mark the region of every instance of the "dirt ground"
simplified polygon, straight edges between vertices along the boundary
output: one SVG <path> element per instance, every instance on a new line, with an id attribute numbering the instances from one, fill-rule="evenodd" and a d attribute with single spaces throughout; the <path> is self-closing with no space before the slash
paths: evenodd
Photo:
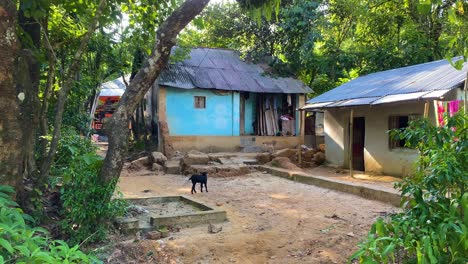
<path id="1" fill-rule="evenodd" d="M 290 181 L 261 172 L 254 172 L 245 176 L 225 178 L 208 178 L 208 192 L 194 194 L 192 198 L 227 211 L 229 221 L 222 224 L 222 232 L 215 234 L 208 233 L 207 226 L 184 228 L 163 240 L 165 257 L 160 263 L 316 263 L 345 263 L 347 259 L 357 248 L 357 244 L 366 234 L 372 222 L 378 217 L 387 213 L 393 212 L 397 209 L 389 205 L 360 198 L 355 196 Z M 153 175 L 148 171 L 134 172 L 130 174 L 124 171 L 119 184 L 121 192 L 128 197 L 139 197 L 182 194 L 190 196 L 191 185 L 183 175 Z M 154 254 L 147 251 L 152 247 L 146 244 L 146 255 Z M 161 246 L 160 241 L 152 246 Z M 161 254 L 161 248 L 156 250 Z"/>

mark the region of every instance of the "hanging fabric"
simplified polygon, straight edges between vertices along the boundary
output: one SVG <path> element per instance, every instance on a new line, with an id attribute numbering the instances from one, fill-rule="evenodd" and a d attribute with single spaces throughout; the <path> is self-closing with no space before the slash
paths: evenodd
<path id="1" fill-rule="evenodd" d="M 437 104 L 437 118 L 439 126 L 443 126 L 444 124 L 444 113 L 446 112 L 445 107 L 445 102 L 441 101 L 438 101 Z"/>
<path id="2" fill-rule="evenodd" d="M 448 104 L 448 108 L 450 116 L 452 116 L 459 110 L 461 102 L 463 101 L 461 100 L 453 100 L 455 101 L 450 101 Z"/>

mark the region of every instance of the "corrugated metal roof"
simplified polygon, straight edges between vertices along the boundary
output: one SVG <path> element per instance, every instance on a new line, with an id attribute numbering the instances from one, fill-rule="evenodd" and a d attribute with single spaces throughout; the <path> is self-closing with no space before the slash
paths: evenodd
<path id="1" fill-rule="evenodd" d="M 234 50 L 202 48 L 195 48 L 190 51 L 189 57 L 183 61 L 170 65 L 159 75 L 158 84 L 167 86 L 186 89 L 200 88 L 205 89 L 212 89 L 255 92 L 266 93 L 308 93 L 313 91 L 299 80 L 291 78 L 276 78 L 266 75 L 264 71 L 260 66 L 242 61 L 238 54 Z"/>
<path id="2" fill-rule="evenodd" d="M 340 102 L 339 106 L 342 107 L 349 106 L 353 106 L 366 105 L 371 103 L 380 98 L 378 97 L 369 97 L 367 98 L 360 98 L 341 101 Z"/>
<path id="3" fill-rule="evenodd" d="M 99 95 L 100 96 L 122 96 L 126 88 L 126 87 L 121 77 L 118 78 L 107 82 L 102 84 L 100 88 L 101 88 Z M 128 82 L 130 75 L 128 75 L 124 77 Z"/>
<path id="4" fill-rule="evenodd" d="M 428 93 L 426 92 L 415 92 L 417 93 L 401 94 L 394 94 L 381 97 L 378 99 L 372 102 L 372 106 L 373 105 L 388 103 L 395 102 L 412 100 L 416 100 Z"/>
<path id="5" fill-rule="evenodd" d="M 450 91 L 452 90 L 450 89 L 441 89 L 443 90 L 439 90 L 433 91 L 428 93 L 421 97 L 424 99 L 440 98 L 444 96 L 444 95 Z"/>
<path id="6" fill-rule="evenodd" d="M 331 103 L 321 107 L 342 107 L 344 106 L 378 104 L 423 99 L 436 98 L 440 98 L 452 89 L 457 87 L 463 83 L 466 78 L 466 73 L 468 69 L 468 63 L 465 63 L 463 69 L 459 71 L 452 67 L 446 59 L 437 61 L 375 73 L 359 77 L 323 94 L 308 101 L 307 103 L 314 105 L 318 103 L 331 102 Z M 458 60 L 462 57 L 458 57 L 453 60 Z"/>

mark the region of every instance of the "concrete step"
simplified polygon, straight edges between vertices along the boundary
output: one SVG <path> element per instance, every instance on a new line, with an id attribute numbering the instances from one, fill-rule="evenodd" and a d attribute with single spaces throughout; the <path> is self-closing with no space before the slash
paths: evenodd
<path id="1" fill-rule="evenodd" d="M 363 183 L 349 182 L 328 177 L 322 176 L 311 175 L 301 171 L 294 171 L 262 165 L 264 166 L 257 166 L 257 169 L 266 171 L 272 175 L 295 181 L 306 184 L 314 185 L 320 187 L 330 189 L 355 195 L 368 199 L 382 202 L 390 204 L 399 208 L 401 200 L 401 194 L 396 190 L 391 188 L 375 185 Z"/>

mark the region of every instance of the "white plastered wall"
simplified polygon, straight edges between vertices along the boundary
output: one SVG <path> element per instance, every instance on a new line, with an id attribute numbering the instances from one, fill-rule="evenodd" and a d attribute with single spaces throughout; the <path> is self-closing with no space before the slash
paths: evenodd
<path id="1" fill-rule="evenodd" d="M 419 114 L 424 115 L 424 101 L 408 103 L 396 103 L 383 105 L 354 107 L 354 117 L 365 117 L 364 161 L 365 169 L 367 173 L 401 176 L 407 176 L 413 171 L 415 159 L 418 157 L 417 151 L 404 148 L 389 149 L 389 145 L 388 122 L 389 116 L 400 115 Z M 340 108 L 336 109 L 329 109 L 325 111 L 324 123 L 326 151 L 326 156 L 327 160 L 331 165 L 345 167 L 349 167 L 348 149 L 349 143 L 349 120 L 351 108 Z M 455 89 L 444 96 L 443 100 L 448 101 L 464 98 L 462 89 Z M 433 100 L 429 101 L 429 119 L 435 124 L 435 110 Z"/>

